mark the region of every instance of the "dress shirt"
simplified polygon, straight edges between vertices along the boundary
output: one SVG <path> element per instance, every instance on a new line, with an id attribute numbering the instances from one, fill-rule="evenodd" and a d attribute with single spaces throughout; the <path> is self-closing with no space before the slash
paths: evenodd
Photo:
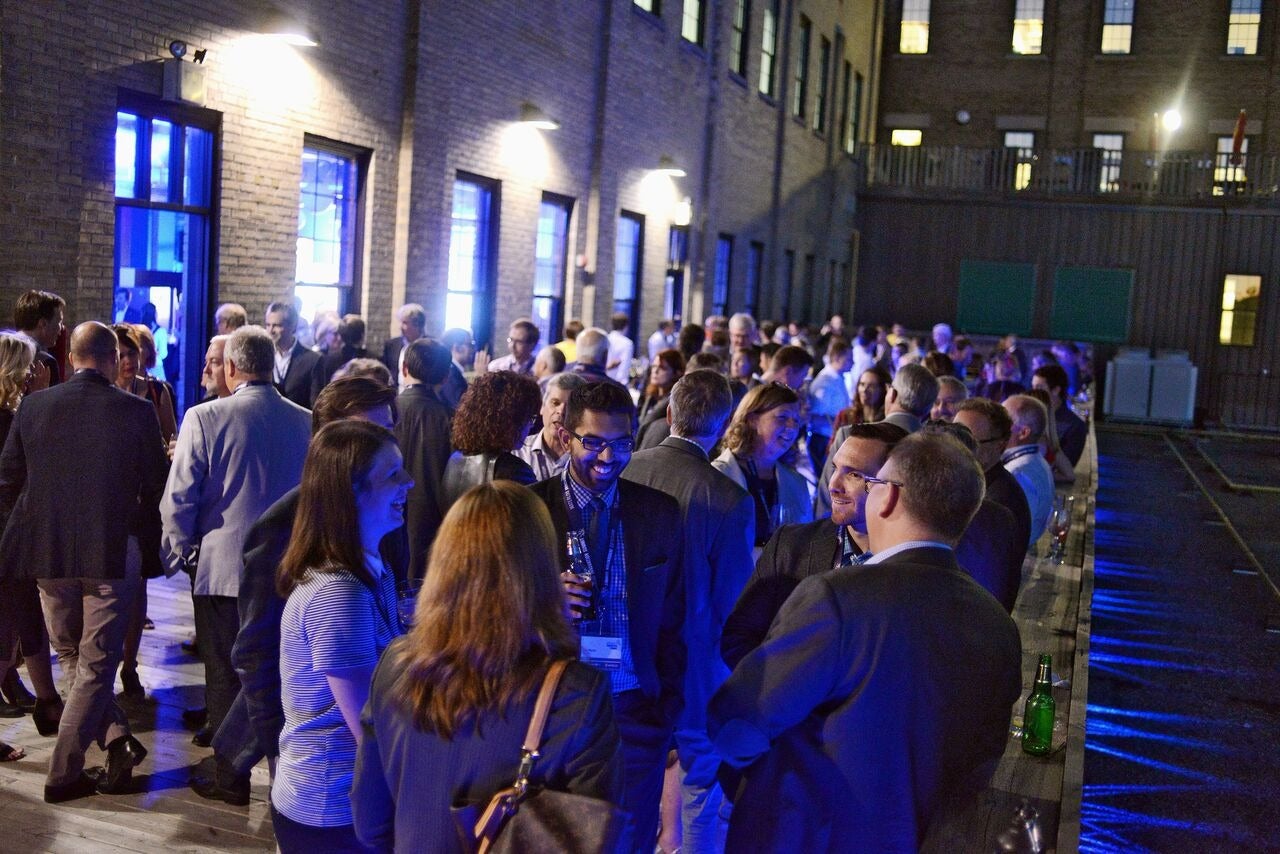
<path id="1" fill-rule="evenodd" d="M 630 338 L 621 332 L 616 330 L 608 332 L 609 350 L 606 364 L 611 365 L 617 362 L 617 366 L 605 371 L 611 378 L 625 386 L 630 378 L 631 363 L 634 352 L 634 345 Z"/>
<path id="2" fill-rule="evenodd" d="M 864 562 L 869 565 L 879 563 L 898 553 L 911 549 L 920 548 L 938 548 L 953 552 L 953 547 L 943 542 L 933 541 L 907 541 L 884 549 L 875 553 Z"/>
<path id="3" fill-rule="evenodd" d="M 515 455 L 528 464 L 533 470 L 535 476 L 538 481 L 544 480 L 561 474 L 567 467 L 570 456 L 567 451 L 557 459 L 552 459 L 551 455 L 544 442 L 543 431 L 539 430 L 526 438 L 522 446 L 515 451 Z"/>
<path id="4" fill-rule="evenodd" d="M 1044 531 L 1053 508 L 1055 492 L 1052 471 L 1037 445 L 1025 445 L 1007 449 L 1002 457 L 1003 466 L 1012 474 L 1024 491 L 1031 516 L 1031 529 L 1028 547 L 1033 546 Z"/>
<path id="5" fill-rule="evenodd" d="M 288 372 L 292 357 L 293 348 L 292 346 L 282 352 L 277 346 L 274 350 L 274 382 L 278 385 L 283 383 Z"/>
<path id="6" fill-rule="evenodd" d="M 850 400 L 843 375 L 829 365 L 822 369 L 810 384 L 810 427 L 812 432 L 828 437 L 832 436 L 834 419 L 843 410 L 849 406 Z"/>
<path id="7" fill-rule="evenodd" d="M 488 371 L 492 372 L 499 371 L 510 371 L 521 375 L 532 376 L 535 358 L 531 357 L 525 362 L 521 363 L 516 361 L 514 355 L 508 355 L 494 359 L 488 364 Z"/>

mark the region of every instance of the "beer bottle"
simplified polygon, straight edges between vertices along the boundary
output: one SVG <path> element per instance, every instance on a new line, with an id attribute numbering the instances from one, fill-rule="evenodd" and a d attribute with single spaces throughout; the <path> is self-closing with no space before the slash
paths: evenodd
<path id="1" fill-rule="evenodd" d="M 1051 673 L 1051 655 L 1041 653 L 1032 690 L 1024 705 L 1022 745 L 1024 752 L 1032 755 L 1043 756 L 1051 752 L 1056 705 L 1052 694 Z"/>
<path id="2" fill-rule="evenodd" d="M 587 547 L 584 535 L 581 531 L 569 531 L 567 538 L 567 551 L 570 571 L 578 576 L 579 580 L 591 588 L 592 605 L 581 613 L 580 619 L 585 622 L 594 621 L 597 617 L 597 611 L 595 603 L 593 571 L 589 560 Z"/>

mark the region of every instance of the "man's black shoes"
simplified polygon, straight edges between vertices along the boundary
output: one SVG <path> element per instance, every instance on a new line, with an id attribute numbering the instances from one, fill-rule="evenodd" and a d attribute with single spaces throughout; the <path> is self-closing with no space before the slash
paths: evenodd
<path id="1" fill-rule="evenodd" d="M 121 736 L 108 745 L 106 769 L 97 782 L 97 790 L 104 794 L 118 794 L 130 791 L 133 768 L 140 764 L 147 755 L 147 749 L 133 736 Z"/>
<path id="2" fill-rule="evenodd" d="M 82 772 L 78 778 L 66 784 L 50 785 L 44 785 L 44 802 L 51 804 L 57 804 L 96 794 L 98 790 L 98 778 L 89 774 Z"/>
<path id="3" fill-rule="evenodd" d="M 220 801 L 237 806 L 248 806 L 250 799 L 250 779 L 248 775 L 237 775 L 235 770 L 225 758 L 215 753 L 213 769 L 207 769 L 207 763 L 201 763 L 201 768 L 191 777 L 190 788 L 203 798 Z"/>

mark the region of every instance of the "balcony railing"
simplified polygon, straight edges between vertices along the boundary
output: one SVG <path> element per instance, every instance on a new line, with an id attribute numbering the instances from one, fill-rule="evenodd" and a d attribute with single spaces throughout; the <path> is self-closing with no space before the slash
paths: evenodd
<path id="1" fill-rule="evenodd" d="M 903 191 L 909 194 L 948 194 L 1020 197 L 1066 197 L 1121 201 L 1239 203 L 1256 205 L 1280 203 L 1280 157 L 1243 154 L 1235 164 L 1230 153 L 1112 151 L 1092 148 L 1061 150 L 873 145 L 860 146 L 864 187 L 887 191 Z"/>

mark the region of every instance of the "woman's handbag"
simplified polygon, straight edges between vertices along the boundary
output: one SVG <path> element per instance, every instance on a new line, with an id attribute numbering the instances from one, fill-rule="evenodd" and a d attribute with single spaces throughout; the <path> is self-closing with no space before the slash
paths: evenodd
<path id="1" fill-rule="evenodd" d="M 481 813 L 479 804 L 452 808 L 452 813 L 465 849 L 480 854 L 502 854 L 508 852 L 554 851 L 569 854 L 593 854 L 613 851 L 626 821 L 626 814 L 611 803 L 597 798 L 546 789 L 528 789 L 529 776 L 537 759 L 544 728 L 558 683 L 567 665 L 567 660 L 557 660 L 548 670 L 539 693 L 522 749 L 519 771 L 513 785 L 496 793 Z"/>

